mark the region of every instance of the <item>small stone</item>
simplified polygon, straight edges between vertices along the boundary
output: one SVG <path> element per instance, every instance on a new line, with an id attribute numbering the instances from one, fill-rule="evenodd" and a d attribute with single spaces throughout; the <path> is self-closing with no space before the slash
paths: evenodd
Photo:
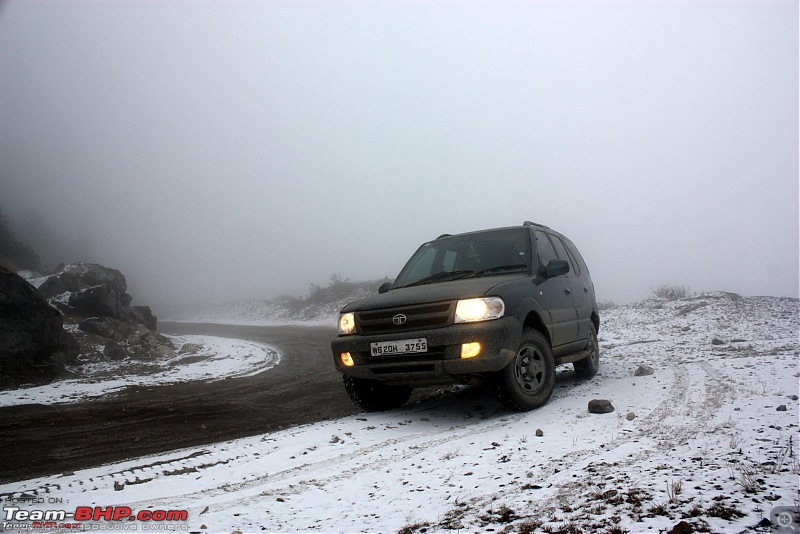
<path id="1" fill-rule="evenodd" d="M 535 432 L 536 437 L 543 437 L 544 433 L 542 429 L 537 429 Z"/>
<path id="2" fill-rule="evenodd" d="M 724 345 L 725 343 L 724 341 L 720 339 L 715 337 L 712 341 L 712 345 Z"/>
<path id="3" fill-rule="evenodd" d="M 793 395 L 789 398 L 791 398 L 791 400 L 796 401 L 800 399 L 800 397 L 797 396 L 799 395 Z"/>
<path id="4" fill-rule="evenodd" d="M 652 367 L 645 365 L 639 365 L 635 371 L 633 376 L 647 376 L 652 375 L 654 374 L 654 370 Z"/>
<path id="5" fill-rule="evenodd" d="M 635 419 L 636 418 L 636 414 L 632 411 L 627 413 L 626 418 L 629 421 L 631 421 Z"/>
<path id="6" fill-rule="evenodd" d="M 278 502 L 285 502 L 285 500 L 283 498 L 279 497 L 275 500 Z"/>
<path id="7" fill-rule="evenodd" d="M 614 411 L 615 409 L 611 402 L 607 400 L 603 399 L 594 399 L 588 402 L 588 409 L 589 413 L 599 414 L 610 413 Z"/>
<path id="8" fill-rule="evenodd" d="M 787 411 L 787 406 L 785 405 L 779 405 L 776 410 L 776 411 L 780 411 L 782 412 Z"/>

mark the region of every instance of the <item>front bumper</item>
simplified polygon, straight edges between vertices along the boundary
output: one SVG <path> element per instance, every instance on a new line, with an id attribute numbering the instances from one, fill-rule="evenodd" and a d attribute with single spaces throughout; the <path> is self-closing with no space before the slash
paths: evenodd
<path id="1" fill-rule="evenodd" d="M 473 382 L 476 377 L 503 369 L 512 361 L 518 348 L 522 330 L 521 324 L 514 316 L 483 322 L 455 324 L 443 328 L 377 335 L 355 335 L 341 336 L 333 340 L 331 344 L 335 366 L 342 373 L 358 378 L 378 380 L 388 383 L 404 384 L 418 386 Z M 417 354 L 403 354 L 375 357 L 370 355 L 370 342 L 426 338 L 429 352 Z M 480 341 L 482 349 L 478 356 L 467 359 L 460 359 L 461 344 Z M 340 355 L 349 351 L 356 365 L 348 367 L 341 363 Z"/>

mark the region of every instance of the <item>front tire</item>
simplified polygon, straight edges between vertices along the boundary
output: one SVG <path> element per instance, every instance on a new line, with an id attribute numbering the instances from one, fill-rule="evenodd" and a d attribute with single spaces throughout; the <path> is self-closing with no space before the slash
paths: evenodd
<path id="1" fill-rule="evenodd" d="M 379 381 L 362 379 L 351 377 L 347 375 L 343 375 L 343 380 L 344 386 L 351 399 L 355 405 L 368 412 L 384 411 L 400 407 L 408 400 L 412 391 L 411 387 L 400 385 L 395 386 L 389 385 Z"/>
<path id="2" fill-rule="evenodd" d="M 496 388 L 496 395 L 499 401 L 507 407 L 520 411 L 528 411 L 539 407 L 545 404 L 552 394 L 555 383 L 555 366 L 552 348 L 546 338 L 538 330 L 524 330 L 519 348 L 515 357 L 506 368 L 498 373 Z"/>
<path id="3" fill-rule="evenodd" d="M 580 378 L 587 379 L 594 377 L 598 373 L 600 362 L 600 353 L 596 330 L 593 323 L 590 327 L 590 331 L 588 339 L 588 347 L 591 352 L 588 356 L 573 363 L 576 376 Z"/>

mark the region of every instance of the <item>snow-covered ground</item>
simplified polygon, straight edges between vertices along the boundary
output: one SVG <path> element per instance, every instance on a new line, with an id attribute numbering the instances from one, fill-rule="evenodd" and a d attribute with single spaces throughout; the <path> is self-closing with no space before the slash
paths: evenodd
<path id="1" fill-rule="evenodd" d="M 137 361 L 128 359 L 124 362 L 85 363 L 71 370 L 80 375 L 76 378 L 58 381 L 48 385 L 0 391 L 0 407 L 23 404 L 54 404 L 75 402 L 101 396 L 105 397 L 130 386 L 141 386 L 158 385 L 196 380 L 216 380 L 253 375 L 271 368 L 280 362 L 280 354 L 276 349 L 259 343 L 209 336 L 185 335 L 181 336 L 168 336 L 177 348 L 187 344 L 197 346 L 195 351 L 177 354 L 173 357 L 150 361 Z"/>
<path id="2" fill-rule="evenodd" d="M 556 390 L 548 405 L 529 413 L 509 413 L 478 388 L 464 388 L 386 413 L 366 414 L 69 473 L 1 485 L 0 494 L 7 499 L 34 497 L 63 499 L 65 510 L 80 506 L 129 506 L 134 510 L 188 510 L 188 519 L 172 528 L 212 532 L 364 532 L 508 531 L 513 532 L 666 532 L 683 520 L 698 532 L 743 532 L 797 508 L 800 468 L 798 461 L 798 335 L 800 324 L 797 299 L 747 298 L 717 292 L 672 302 L 652 300 L 603 312 L 601 332 L 602 371 L 591 381 L 575 381 L 567 365 L 559 374 Z M 601 415 L 589 414 L 586 405 L 592 399 L 610 399 L 617 411 Z M 62 505 L 19 503 L 21 509 L 58 508 Z M 651 366 L 653 375 L 635 376 L 638 367 Z M 105 525 L 117 532 L 123 524 Z"/>

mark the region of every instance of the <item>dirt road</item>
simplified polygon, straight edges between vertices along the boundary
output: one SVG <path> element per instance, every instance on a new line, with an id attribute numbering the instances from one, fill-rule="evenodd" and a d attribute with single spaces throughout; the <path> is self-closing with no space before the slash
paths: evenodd
<path id="1" fill-rule="evenodd" d="M 29 405 L 0 408 L 0 483 L 65 472 L 143 455 L 263 433 L 291 426 L 334 418 L 356 413 L 331 362 L 329 342 L 336 332 L 332 328 L 291 326 L 271 327 L 162 323 L 161 332 L 172 334 L 204 334 L 263 342 L 277 348 L 282 354 L 281 363 L 273 369 L 251 377 L 208 382 L 193 382 L 155 387 L 132 388 L 107 400 L 56 406 Z"/>

